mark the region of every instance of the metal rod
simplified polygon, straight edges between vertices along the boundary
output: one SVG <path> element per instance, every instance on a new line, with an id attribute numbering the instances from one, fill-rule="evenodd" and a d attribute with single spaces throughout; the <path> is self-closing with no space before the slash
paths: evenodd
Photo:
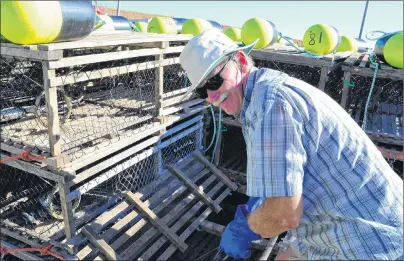
<path id="1" fill-rule="evenodd" d="M 118 0 L 117 3 L 117 11 L 116 15 L 119 16 L 120 14 L 120 1 Z"/>
<path id="2" fill-rule="evenodd" d="M 367 0 L 366 3 L 364 12 L 362 22 L 360 29 L 359 35 L 359 39 L 361 39 L 362 34 L 365 21 L 368 7 L 369 1 L 370 0 Z"/>

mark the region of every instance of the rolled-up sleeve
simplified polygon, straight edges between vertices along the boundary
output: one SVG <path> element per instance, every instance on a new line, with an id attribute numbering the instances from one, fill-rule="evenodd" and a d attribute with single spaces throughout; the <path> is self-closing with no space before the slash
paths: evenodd
<path id="1" fill-rule="evenodd" d="M 249 196 L 262 197 L 270 197 L 291 196 L 298 195 L 302 193 L 304 171 L 303 170 L 306 159 L 306 153 L 302 142 L 303 126 L 302 122 L 294 111 L 291 105 L 284 99 L 278 97 L 270 101 L 266 101 L 267 105 L 263 106 L 262 112 L 257 114 L 254 121 L 248 129 L 246 137 L 248 162 L 247 163 L 247 193 Z"/>

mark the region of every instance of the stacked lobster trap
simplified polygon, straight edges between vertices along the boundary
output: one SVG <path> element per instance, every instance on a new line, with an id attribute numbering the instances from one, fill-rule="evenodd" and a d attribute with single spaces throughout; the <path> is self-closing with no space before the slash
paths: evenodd
<path id="1" fill-rule="evenodd" d="M 403 173 L 404 152 L 403 125 L 403 109 L 404 73 L 402 69 L 396 69 L 381 61 L 377 60 L 371 62 L 370 54 L 357 54 L 350 57 L 343 63 L 342 68 L 344 75 L 344 84 L 341 105 L 364 130 L 379 149 L 395 171 L 402 177 Z M 378 63 L 378 67 L 376 72 L 376 63 Z"/>
<path id="2" fill-rule="evenodd" d="M 52 249 L 67 257 L 77 251 L 76 238 L 80 228 L 122 200 L 122 192 L 136 192 L 167 172 L 166 165 L 175 164 L 185 159 L 193 152 L 201 149 L 202 127 L 202 112 L 206 107 L 201 99 L 183 96 L 190 84 L 187 77 L 179 64 L 178 56 L 191 36 L 146 34 L 127 32 L 105 32 L 91 35 L 84 39 L 72 42 L 25 46 L 21 46 L 5 43 L 1 43 L 1 100 L 0 104 L 1 136 L 1 162 L 0 167 L 2 191 L 0 197 L 1 233 L 30 246 L 42 246 L 52 243 Z M 155 193 L 154 189 L 150 187 L 147 193 Z"/>
<path id="3" fill-rule="evenodd" d="M 353 53 L 351 52 L 343 52 L 330 54 L 319 57 L 312 57 L 304 53 L 298 52 L 294 47 L 288 46 L 271 46 L 265 49 L 254 50 L 250 53 L 255 63 L 258 68 L 263 67 L 280 71 L 286 73 L 291 76 L 304 81 L 318 88 L 326 93 L 339 103 L 341 99 L 343 85 L 342 82 L 343 74 L 341 67 L 343 61 Z"/>

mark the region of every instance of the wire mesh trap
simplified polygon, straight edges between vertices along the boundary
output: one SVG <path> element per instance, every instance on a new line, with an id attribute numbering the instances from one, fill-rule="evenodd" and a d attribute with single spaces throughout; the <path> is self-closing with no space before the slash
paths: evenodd
<path id="1" fill-rule="evenodd" d="M 178 62 L 179 55 L 185 43 L 171 47 L 167 44 L 162 50 L 154 45 L 147 47 L 141 43 L 136 45 L 108 45 L 100 40 L 99 46 L 89 47 L 74 43 L 72 48 L 57 46 L 55 52 L 60 50 L 62 58 L 58 60 L 45 61 L 17 56 L 7 56 L 7 52 L 0 57 L 1 75 L 1 94 L 0 117 L 2 125 L 2 140 L 7 140 L 54 154 L 66 154 L 73 161 L 122 139 L 136 135 L 159 124 L 159 116 L 178 112 L 182 109 L 164 111 L 173 105 L 186 102 L 179 99 L 191 84 Z M 131 41 L 125 35 L 124 40 Z M 115 38 L 123 37 L 117 34 Z"/>

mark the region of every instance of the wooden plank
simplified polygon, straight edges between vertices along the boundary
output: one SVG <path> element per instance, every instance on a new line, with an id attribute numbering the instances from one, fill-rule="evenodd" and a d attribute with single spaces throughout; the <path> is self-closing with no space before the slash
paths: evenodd
<path id="1" fill-rule="evenodd" d="M 121 255 L 128 259 L 133 258 L 139 254 L 144 248 L 160 234 L 157 229 L 151 228 L 144 234 L 138 239 L 129 246 Z M 178 204 L 167 214 L 161 220 L 168 225 L 171 225 L 173 221 L 183 214 L 182 213 L 187 206 L 192 205 L 199 200 L 192 194 L 190 194 Z M 119 247 L 138 231 L 146 224 L 146 221 L 143 219 L 133 226 L 123 235 L 114 242 L 113 242 L 112 246 L 116 249 Z M 154 210 L 157 214 L 161 211 L 180 194 L 187 190 L 185 186 L 181 186 L 175 193 L 177 193 L 177 196 L 171 195 L 165 200 L 163 204 L 158 205 Z M 196 181 L 208 174 L 208 170 L 204 170 L 192 179 Z M 214 177 L 210 177 L 203 183 L 202 187 L 207 187 L 214 181 Z M 168 203 L 164 203 L 167 199 Z"/>
<path id="2" fill-rule="evenodd" d="M 353 66 L 361 55 L 361 53 L 355 53 L 353 54 L 348 58 L 345 60 L 343 64 L 347 66 Z"/>
<path id="3" fill-rule="evenodd" d="M 343 86 L 341 102 L 340 104 L 342 108 L 346 109 L 348 98 L 349 90 L 350 86 L 346 83 L 349 83 L 351 78 L 351 73 L 346 71 L 344 73 L 344 82 Z"/>
<path id="4" fill-rule="evenodd" d="M 153 35 L 146 35 L 142 37 L 136 37 L 136 33 L 132 33 L 125 36 L 119 35 L 111 37 L 111 36 L 104 37 L 104 39 L 101 37 L 89 37 L 81 40 L 68 42 L 59 43 L 45 44 L 38 45 L 38 50 L 58 50 L 80 48 L 85 48 L 106 46 L 127 45 L 139 44 L 144 43 L 154 42 L 169 41 L 188 41 L 193 37 L 190 35 L 163 35 L 159 34 Z"/>
<path id="5" fill-rule="evenodd" d="M 174 53 L 178 53 L 183 50 L 184 46 L 177 46 L 175 47 L 169 47 L 163 50 L 159 48 L 155 48 L 134 50 L 124 51 L 110 52 L 98 54 L 94 54 L 78 56 L 68 57 L 62 59 L 58 61 L 53 61 L 49 63 L 51 69 L 61 68 L 66 67 L 70 67 L 80 65 L 97 63 L 101 62 L 112 61 L 137 57 L 141 57 L 155 55 L 162 53 L 163 54 Z"/>
<path id="6" fill-rule="evenodd" d="M 154 61 L 139 63 L 110 68 L 98 69 L 95 71 L 87 71 L 75 73 L 66 76 L 50 77 L 50 86 L 52 87 L 61 86 L 69 84 L 109 77 L 126 74 L 131 72 L 135 72 L 144 70 L 151 69 L 161 66 L 166 66 L 175 64 L 179 63 L 179 57 L 174 58 L 165 59 L 159 64 Z"/>
<path id="7" fill-rule="evenodd" d="M 149 209 L 147 205 L 146 205 L 140 200 L 131 192 L 127 192 L 129 193 L 125 193 L 125 195 L 126 199 L 130 201 L 133 205 L 134 204 L 137 209 L 147 216 L 150 223 L 151 223 L 174 244 L 178 248 L 182 251 L 186 250 L 187 246 L 184 241 L 180 240 L 177 235 L 175 235 L 169 227 L 168 227 L 163 223 L 161 221 L 156 215 L 154 212 Z"/>
<path id="8" fill-rule="evenodd" d="M 75 220 L 73 216 L 73 212 L 72 203 L 67 201 L 67 196 L 70 192 L 70 187 L 65 183 L 60 182 L 58 183 L 60 202 L 61 206 L 65 232 L 66 239 L 70 239 L 74 236 L 76 231 L 75 224 Z M 72 248 L 69 250 L 70 254 L 74 254 L 76 253 L 76 249 Z"/>
<path id="9" fill-rule="evenodd" d="M 369 77 L 373 77 L 374 73 L 374 69 L 367 68 L 353 67 L 347 67 L 343 65 L 342 69 L 347 72 L 351 72 L 352 74 L 357 75 Z M 403 80 L 404 78 L 404 71 L 400 70 L 387 71 L 379 70 L 377 73 L 377 78 L 387 78 L 399 80 Z"/>
<path id="10" fill-rule="evenodd" d="M 155 60 L 161 65 L 155 68 L 155 102 L 157 115 L 160 116 L 160 109 L 163 107 L 162 102 L 163 97 L 162 96 L 164 92 L 164 68 L 165 67 L 161 66 L 164 60 L 164 55 L 161 51 L 168 47 L 168 42 L 162 42 L 159 50 L 161 50 L 159 54 L 155 56 Z"/>
<path id="11" fill-rule="evenodd" d="M 66 175 L 59 175 L 43 169 L 35 165 L 35 164 L 16 159 L 15 160 L 11 160 L 4 163 L 5 164 L 12 167 L 22 170 L 46 179 L 52 180 L 56 182 L 66 182 L 70 180 L 72 178 L 74 178 L 74 176 Z M 0 158 L 3 159 L 10 157 L 0 153 Z"/>
<path id="12" fill-rule="evenodd" d="M 217 213 L 221 212 L 221 207 L 217 204 L 210 198 L 206 195 L 205 194 L 202 188 L 198 187 L 190 180 L 188 178 L 183 172 L 174 166 L 173 165 L 169 165 L 165 167 L 180 180 L 184 183 L 185 186 L 189 189 L 196 195 L 206 204 L 213 210 Z"/>
<path id="13" fill-rule="evenodd" d="M 196 151 L 192 153 L 192 155 L 208 168 L 227 186 L 232 190 L 234 191 L 237 189 L 237 185 L 232 182 L 217 168 L 202 155 L 200 151 Z"/>
<path id="14" fill-rule="evenodd" d="M 42 245 L 38 243 L 41 241 L 37 240 L 33 240 L 28 238 L 27 236 L 20 233 L 16 233 L 7 229 L 2 227 L 1 229 L 0 227 L 0 231 L 2 235 L 6 235 L 22 242 L 33 247 L 42 247 Z"/>
<path id="15" fill-rule="evenodd" d="M 102 239 L 92 230 L 90 226 L 85 226 L 82 230 L 82 231 L 94 246 L 96 246 L 107 258 L 107 260 L 122 260 L 120 256 Z"/>
<path id="16" fill-rule="evenodd" d="M 45 95 L 47 111 L 47 118 L 49 139 L 50 151 L 51 155 L 55 157 L 59 156 L 61 153 L 60 129 L 59 122 L 58 105 L 57 88 L 51 88 L 50 78 L 53 78 L 55 75 L 55 71 L 49 69 L 49 62 L 42 62 L 44 86 Z"/>
<path id="17" fill-rule="evenodd" d="M 19 58 L 25 58 L 31 60 L 39 61 L 48 60 L 57 60 L 62 59 L 63 55 L 63 52 L 59 50 L 55 51 L 40 51 L 24 49 L 16 48 L 5 47 L 1 46 L 1 55 L 3 56 L 7 56 Z"/>
<path id="18" fill-rule="evenodd" d="M 198 201 L 194 206 L 183 215 L 181 217 L 172 227 L 173 231 L 177 232 L 180 228 L 184 226 L 203 206 L 203 201 Z M 140 258 L 139 260 L 150 260 L 151 256 L 164 245 L 167 241 L 167 239 L 161 236 Z M 224 184 L 220 182 L 214 186 L 208 193 L 208 197 L 213 197 L 219 190 Z M 221 201 L 229 194 L 229 190 L 227 189 L 219 195 L 215 201 L 216 204 L 220 204 Z M 195 220 L 185 231 L 181 236 L 185 242 L 186 238 L 182 235 L 187 231 L 192 231 L 196 229 L 195 224 Z M 204 213 L 211 213 L 211 209 L 207 208 Z M 171 245 L 173 249 L 177 250 L 175 245 Z M 162 260 L 160 257 L 156 260 Z"/>
<path id="19" fill-rule="evenodd" d="M 329 68 L 327 67 L 322 67 L 320 77 L 319 83 L 318 84 L 318 88 L 322 91 L 326 90 L 325 89 L 325 86 L 327 79 Z"/>
<path id="20" fill-rule="evenodd" d="M 209 215 L 211 213 L 211 209 L 207 209 L 187 228 L 180 236 L 181 239 L 186 240 L 197 228 Z M 176 249 L 174 245 L 170 245 L 162 255 L 159 256 L 157 260 L 167 260 L 176 250 Z M 220 194 L 220 195 L 215 201 L 219 203 L 226 197 L 227 197 L 230 191 L 231 190 L 227 189 L 225 191 Z M 199 203 L 193 207 L 195 208 L 197 212 L 202 204 L 198 204 L 201 202 L 197 202 Z"/>
<path id="21" fill-rule="evenodd" d="M 162 109 L 160 114 L 162 115 L 160 116 L 166 116 L 183 110 L 186 112 L 190 111 L 192 109 L 189 107 L 204 103 L 204 100 L 198 98 L 180 104 L 174 105 L 170 107 Z"/>
<path id="22" fill-rule="evenodd" d="M 275 61 L 294 64 L 299 64 L 309 66 L 321 67 L 324 66 L 332 66 L 332 62 L 330 61 L 326 61 L 322 59 L 314 59 L 307 57 L 282 53 L 278 53 L 262 50 L 252 50 L 251 53 L 251 57 L 254 59 L 258 59 L 271 61 Z"/>
<path id="23" fill-rule="evenodd" d="M 153 123 L 147 126 L 143 126 L 146 130 L 141 133 L 125 138 L 122 137 L 116 138 L 98 145 L 100 147 L 108 147 L 108 149 L 102 150 L 97 150 L 91 153 L 88 153 L 83 157 L 72 162 L 68 165 L 64 167 L 64 171 L 68 172 L 72 172 L 100 159 L 121 149 L 142 139 L 146 137 L 155 133 L 159 132 L 160 130 L 165 128 L 165 124 L 159 124 Z"/>
<path id="24" fill-rule="evenodd" d="M 366 68 L 369 63 L 369 54 L 365 54 L 361 61 L 359 65 L 359 67 L 364 68 Z"/>
<path id="25" fill-rule="evenodd" d="M 11 254 L 18 258 L 22 259 L 23 260 L 29 260 L 40 261 L 45 260 L 35 255 L 30 253 L 31 252 L 16 252 Z M 1 247 L 4 247 L 8 249 L 15 249 L 20 248 L 9 243 L 4 240 L 1 240 Z"/>
<path id="26" fill-rule="evenodd" d="M 113 165 L 130 156 L 135 154 L 140 151 L 148 147 L 157 143 L 160 138 L 160 136 L 154 136 L 145 141 L 126 150 L 107 159 L 107 160 L 103 161 L 98 164 L 91 167 L 85 170 L 78 175 L 77 175 L 75 179 L 69 182 L 69 186 L 72 186 L 81 182 L 89 178 L 103 170 Z"/>

